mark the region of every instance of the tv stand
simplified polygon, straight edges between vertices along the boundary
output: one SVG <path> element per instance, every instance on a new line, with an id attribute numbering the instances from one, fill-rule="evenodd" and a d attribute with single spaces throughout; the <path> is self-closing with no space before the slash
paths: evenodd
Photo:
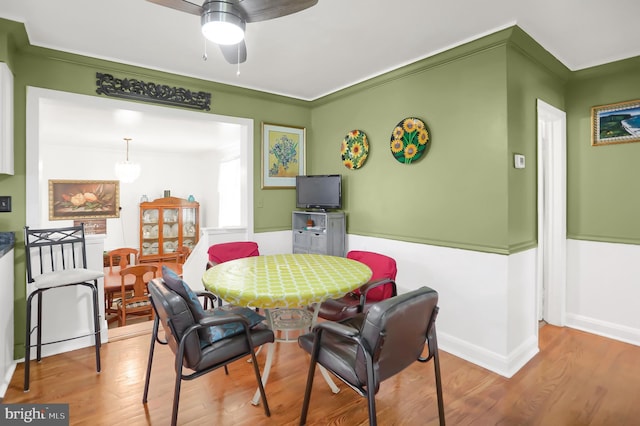
<path id="1" fill-rule="evenodd" d="M 292 215 L 293 253 L 307 253 L 331 255 L 345 257 L 345 252 L 346 229 L 345 222 L 345 216 L 344 212 L 311 211 L 293 211 Z"/>

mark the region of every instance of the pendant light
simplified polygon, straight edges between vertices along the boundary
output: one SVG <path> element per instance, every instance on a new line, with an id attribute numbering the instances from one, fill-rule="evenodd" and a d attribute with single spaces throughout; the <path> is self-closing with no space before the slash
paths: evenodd
<path id="1" fill-rule="evenodd" d="M 126 143 L 126 157 L 125 161 L 122 161 L 115 164 L 115 173 L 118 179 L 123 183 L 129 183 L 133 182 L 140 176 L 141 170 L 140 164 L 131 162 L 129 160 L 129 143 L 132 138 L 123 138 Z"/>

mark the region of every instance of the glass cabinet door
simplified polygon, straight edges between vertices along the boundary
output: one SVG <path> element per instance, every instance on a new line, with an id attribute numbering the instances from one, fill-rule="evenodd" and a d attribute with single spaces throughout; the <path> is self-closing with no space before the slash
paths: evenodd
<path id="1" fill-rule="evenodd" d="M 163 241 L 162 250 L 163 254 L 167 254 L 174 253 L 179 244 L 179 208 L 165 208 L 163 212 L 163 231 L 162 229 Z"/>
<path id="2" fill-rule="evenodd" d="M 196 218 L 197 212 L 196 208 L 182 208 L 183 218 L 183 227 L 182 231 L 183 235 L 183 245 L 187 247 L 191 250 L 194 248 L 196 241 Z"/>
<path id="3" fill-rule="evenodd" d="M 151 255 L 158 254 L 159 246 L 159 211 L 158 209 L 145 209 L 142 214 L 142 220 L 143 224 L 142 231 L 143 240 L 142 245 L 142 255 Z"/>

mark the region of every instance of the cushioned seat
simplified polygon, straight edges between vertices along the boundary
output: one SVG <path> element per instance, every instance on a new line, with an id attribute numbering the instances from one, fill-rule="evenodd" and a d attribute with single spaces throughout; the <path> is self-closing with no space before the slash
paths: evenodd
<path id="1" fill-rule="evenodd" d="M 423 287 L 414 291 L 390 298 L 374 304 L 367 313 L 362 313 L 341 322 L 324 321 L 316 325 L 312 332 L 299 337 L 299 346 L 312 356 L 310 364 L 300 423 L 303 426 L 306 422 L 316 364 L 320 364 L 361 395 L 367 397 L 370 425 L 376 425 L 375 395 L 378 391 L 382 381 L 397 374 L 416 361 L 425 362 L 434 360 L 436 387 L 440 425 L 445 423 L 435 323 L 438 310 L 438 292 L 427 287 Z"/>
<path id="2" fill-rule="evenodd" d="M 374 304 L 380 301 L 397 295 L 397 290 L 395 282 L 397 271 L 396 263 L 394 259 L 390 257 L 376 252 L 352 250 L 347 253 L 347 258 L 358 261 L 367 265 L 372 270 L 372 275 L 368 283 L 338 299 L 329 299 L 323 302 L 320 306 L 318 316 L 324 319 L 332 321 L 340 321 L 354 316 L 362 312 L 366 312 Z"/>
<path id="3" fill-rule="evenodd" d="M 210 311 L 205 311 L 199 303 L 198 296 L 205 296 L 213 303 L 215 296 L 207 292 L 194 293 L 181 279 L 166 275 L 163 269 L 163 275 L 171 283 L 170 287 L 162 278 L 153 279 L 148 285 L 155 316 L 148 361 L 143 398 L 143 403 L 147 404 L 147 400 L 155 343 L 168 344 L 176 356 L 176 360 L 173 364 L 176 376 L 175 380 L 173 410 L 171 424 L 175 426 L 177 419 L 181 380 L 192 380 L 218 368 L 225 367 L 230 363 L 250 356 L 264 407 L 266 416 L 270 416 L 268 404 L 256 358 L 254 348 L 274 341 L 274 333 L 260 322 L 256 323 L 246 316 L 231 312 L 220 312 L 220 308 Z M 160 340 L 157 333 L 162 322 L 166 341 Z M 183 373 L 183 367 L 193 372 L 189 374 Z M 234 328 L 232 332 L 227 332 L 230 328 Z M 237 326 L 229 327 L 232 323 Z"/>

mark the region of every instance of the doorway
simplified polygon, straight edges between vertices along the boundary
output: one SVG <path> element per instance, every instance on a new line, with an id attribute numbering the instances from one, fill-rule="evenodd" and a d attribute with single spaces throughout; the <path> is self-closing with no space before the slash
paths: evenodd
<path id="1" fill-rule="evenodd" d="M 537 310 L 538 320 L 559 326 L 565 326 L 566 302 L 566 113 L 542 101 L 537 100 L 538 130 L 537 152 L 538 162 L 537 166 L 538 234 L 537 267 Z"/>
<path id="2" fill-rule="evenodd" d="M 26 224 L 37 227 L 56 227 L 62 224 L 48 221 L 48 179 L 68 178 L 79 179 L 87 178 L 113 179 L 113 155 L 124 155 L 123 133 L 114 128 L 113 122 L 104 121 L 127 112 L 128 120 L 140 115 L 151 117 L 155 126 L 147 133 L 140 121 L 132 124 L 138 135 L 132 143 L 142 145 L 145 137 L 154 144 L 141 151 L 143 174 L 138 181 L 149 187 L 161 176 L 168 176 L 168 167 L 159 165 L 157 158 L 166 157 L 173 160 L 186 156 L 188 151 L 208 161 L 228 160 L 232 150 L 240 164 L 238 168 L 242 171 L 239 178 L 241 228 L 253 229 L 253 120 L 94 96 L 82 95 L 39 88 L 27 87 L 26 180 Z M 106 239 L 116 238 L 115 244 L 137 247 L 139 231 L 139 201 L 142 194 L 148 194 L 141 188 L 123 184 L 120 188 L 120 205 L 125 207 L 119 219 L 107 219 L 108 234 Z M 181 168 L 178 172 L 187 177 L 191 174 L 195 180 L 183 185 L 190 190 L 200 187 L 201 228 L 217 227 L 219 196 L 217 189 L 218 174 L 213 182 L 203 178 L 205 174 L 189 168 Z M 72 172 L 83 176 L 47 175 L 48 164 L 57 159 L 51 157 L 51 149 L 44 150 L 41 144 L 45 138 L 50 143 L 66 144 L 59 151 L 74 152 Z M 93 154 L 92 161 L 87 161 L 75 155 L 83 150 Z M 64 111 L 53 120 L 45 118 L 52 111 Z M 49 304 L 59 307 L 65 305 L 65 300 L 55 300 Z M 69 328 L 69 324 L 59 323 L 54 327 Z M 153 190 L 160 195 L 164 186 L 159 186 Z M 61 352 L 77 348 L 65 345 Z M 148 157 L 153 157 L 156 162 L 149 165 Z M 107 334 L 106 320 L 101 330 Z M 211 173 L 218 173 L 220 168 L 216 166 Z M 191 194 L 184 189 L 177 194 Z"/>

